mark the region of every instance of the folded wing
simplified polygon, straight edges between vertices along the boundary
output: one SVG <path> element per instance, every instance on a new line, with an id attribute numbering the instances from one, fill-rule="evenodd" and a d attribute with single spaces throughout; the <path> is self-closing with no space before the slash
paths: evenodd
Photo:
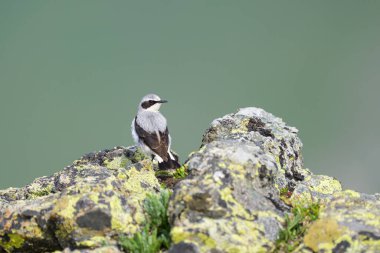
<path id="1" fill-rule="evenodd" d="M 169 135 L 168 128 L 166 128 L 164 132 L 157 131 L 156 133 L 150 133 L 146 131 L 137 124 L 137 120 L 135 118 L 135 130 L 141 141 L 160 157 L 166 162 L 170 158 L 168 153 L 169 141 Z"/>

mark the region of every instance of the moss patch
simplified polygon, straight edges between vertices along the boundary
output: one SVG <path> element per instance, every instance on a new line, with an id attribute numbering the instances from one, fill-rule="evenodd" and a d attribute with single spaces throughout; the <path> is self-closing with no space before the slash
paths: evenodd
<path id="1" fill-rule="evenodd" d="M 179 168 L 177 168 L 173 175 L 174 178 L 179 179 L 183 179 L 187 177 L 188 173 L 187 168 L 188 167 L 186 164 L 184 165 Z"/>
<path id="2" fill-rule="evenodd" d="M 20 248 L 24 244 L 24 240 L 22 236 L 18 234 L 14 234 L 13 233 L 9 234 L 5 234 L 7 235 L 0 236 L 0 246 L 7 252 L 12 252 L 16 249 Z"/>

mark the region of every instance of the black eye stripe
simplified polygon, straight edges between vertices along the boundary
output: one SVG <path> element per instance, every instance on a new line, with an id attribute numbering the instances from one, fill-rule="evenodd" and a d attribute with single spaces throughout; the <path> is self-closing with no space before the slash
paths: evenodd
<path id="1" fill-rule="evenodd" d="M 157 101 L 151 100 L 147 101 L 146 101 L 141 104 L 141 106 L 145 109 L 149 108 L 150 107 L 156 103 L 157 103 Z"/>

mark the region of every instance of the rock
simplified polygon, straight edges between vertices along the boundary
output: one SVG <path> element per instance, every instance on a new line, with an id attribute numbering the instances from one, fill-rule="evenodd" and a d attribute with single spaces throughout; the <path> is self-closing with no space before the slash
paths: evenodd
<path id="1" fill-rule="evenodd" d="M 301 152 L 302 144 L 297 135 L 298 131 L 296 128 L 288 126 L 279 118 L 272 115 L 259 108 L 241 108 L 237 113 L 227 115 L 212 122 L 210 127 L 203 136 L 202 145 L 216 141 L 227 140 L 242 144 L 249 144 L 257 146 L 264 154 L 270 155 L 275 162 L 277 168 L 283 172 L 286 177 L 280 177 L 275 179 L 281 188 L 290 185 L 295 185 L 297 181 L 302 181 L 306 175 L 310 174 L 308 171 L 303 169 L 303 161 Z"/>
<path id="2" fill-rule="evenodd" d="M 287 125 L 279 118 L 258 108 L 243 108 L 236 113 L 214 120 L 204 135 L 201 149 L 190 156 L 186 164 L 189 174 L 187 178 L 176 185 L 169 208 L 169 220 L 172 226 L 171 234 L 173 243 L 169 252 L 274 252 L 276 240 L 292 205 L 296 203 L 313 202 L 322 204 L 321 220 L 338 222 L 330 224 L 332 237 L 317 236 L 322 229 L 324 222 L 317 221 L 313 223 L 299 250 L 305 252 L 312 250 L 320 252 L 332 252 L 324 249 L 337 249 L 333 252 L 346 252 L 342 249 L 356 249 L 375 250 L 379 242 L 379 197 L 365 196 L 360 204 L 349 196 L 343 194 L 340 182 L 332 177 L 321 175 L 315 175 L 303 165 L 301 148 L 302 144 L 297 135 L 297 129 Z M 342 210 L 338 203 L 344 201 L 342 194 L 348 198 Z M 348 215 L 355 210 L 366 215 Z M 351 232 L 340 233 L 337 238 L 335 230 Z M 323 244 L 324 240 L 330 240 L 328 246 Z M 373 246 L 362 246 L 369 243 Z"/>
<path id="3" fill-rule="evenodd" d="M 160 185 L 153 170 L 151 161 L 133 147 L 127 148 L 116 148 L 86 155 L 61 171 L 52 176 L 39 178 L 27 186 L 18 189 L 12 188 L 0 191 L 0 248 L 8 252 L 42 252 L 60 250 L 67 247 L 74 248 L 94 248 L 106 244 L 115 245 L 119 235 L 132 235 L 139 230 L 145 218 L 142 207 L 142 203 L 148 193 L 154 193 L 159 191 Z M 117 252 L 108 250 L 95 252 Z"/>
<path id="4" fill-rule="evenodd" d="M 338 179 L 323 175 L 316 175 L 304 167 L 302 157 L 302 144 L 297 135 L 297 129 L 286 124 L 279 118 L 258 108 L 243 108 L 237 112 L 215 120 L 204 134 L 200 150 L 192 153 L 180 171 L 159 171 L 155 173 L 156 165 L 134 147 L 125 148 L 120 147 L 86 155 L 53 176 L 38 178 L 25 187 L 0 190 L 0 252 L 111 253 L 120 253 L 119 237 L 127 235 L 132 240 L 140 238 L 134 248 L 141 246 L 147 249 L 163 235 L 168 244 L 168 227 L 165 212 L 169 195 L 167 191 L 165 205 L 154 202 L 151 213 L 157 213 L 161 223 L 165 221 L 165 233 L 159 231 L 159 226 L 151 227 L 153 219 L 145 215 L 142 205 L 147 195 L 160 192 L 160 183 L 165 183 L 167 187 L 174 187 L 168 210 L 172 243 L 168 253 L 280 252 L 287 251 L 289 244 L 285 240 L 283 249 L 276 241 L 289 227 L 289 216 L 295 218 L 294 210 L 305 210 L 306 203 L 313 203 L 320 216 L 313 214 L 314 219 L 297 219 L 303 227 L 302 232 L 297 235 L 296 247 L 293 252 L 380 252 L 380 194 L 369 195 L 343 189 Z M 144 236 L 138 233 L 146 230 Z M 185 179 L 178 181 L 187 174 Z"/>
<path id="5" fill-rule="evenodd" d="M 192 155 L 187 164 L 190 172 L 189 178 L 180 182 L 175 188 L 169 210 L 170 221 L 173 227 L 171 232 L 175 250 L 177 244 L 190 243 L 196 246 L 195 252 L 256 252 L 269 250 L 273 244 L 283 221 L 283 215 L 276 205 L 280 205 L 279 194 L 273 183 L 274 176 L 278 171 L 274 158 L 267 155 L 254 145 L 231 141 L 215 141 L 206 145 L 198 152 Z"/>
<path id="6" fill-rule="evenodd" d="M 328 202 L 322 210 L 319 219 L 311 225 L 304 238 L 304 251 L 310 249 L 314 252 L 380 252 L 380 194 L 371 195 L 362 194 L 349 190 L 334 194 L 332 199 Z"/>
<path id="7" fill-rule="evenodd" d="M 302 200 L 309 202 L 313 201 L 317 202 L 319 201 L 324 202 L 329 200 L 333 197 L 335 193 L 342 191 L 342 187 L 339 181 L 331 177 L 323 175 L 316 175 L 312 174 L 305 177 L 303 181 L 297 183 L 292 192 L 292 196 L 290 198 L 290 202 Z"/>
<path id="8" fill-rule="evenodd" d="M 173 248 L 179 243 L 192 243 L 198 252 L 252 252 L 267 251 L 272 248 L 283 221 L 283 211 L 289 208 L 280 199 L 280 188 L 294 185 L 310 173 L 302 169 L 301 142 L 296 134 L 296 129 L 285 125 L 283 121 L 260 109 L 252 108 L 247 108 L 213 121 L 203 138 L 203 147 L 197 152 L 191 155 L 187 163 L 190 174 L 188 178 L 178 184 L 174 191 L 172 204 L 169 208 L 170 221 L 173 226 L 172 230 Z"/>

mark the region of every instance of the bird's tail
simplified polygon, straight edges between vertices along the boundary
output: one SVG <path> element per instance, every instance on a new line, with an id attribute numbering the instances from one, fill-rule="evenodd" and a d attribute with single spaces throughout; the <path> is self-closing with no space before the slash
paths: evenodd
<path id="1" fill-rule="evenodd" d="M 159 169 L 161 170 L 165 170 L 176 169 L 180 167 L 181 167 L 181 166 L 177 160 L 173 160 L 169 158 L 167 161 L 164 161 L 158 164 L 159 165 Z"/>

